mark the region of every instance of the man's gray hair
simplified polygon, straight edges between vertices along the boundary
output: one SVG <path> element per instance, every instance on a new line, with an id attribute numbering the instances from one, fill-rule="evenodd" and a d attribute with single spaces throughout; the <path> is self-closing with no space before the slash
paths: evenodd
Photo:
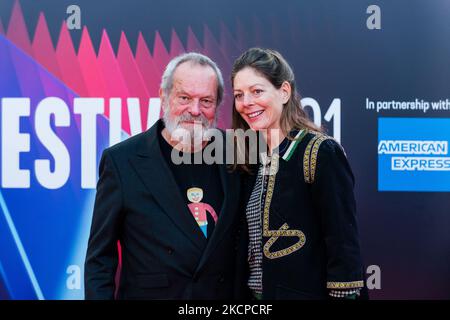
<path id="1" fill-rule="evenodd" d="M 165 97 L 169 96 L 173 86 L 173 75 L 177 67 L 181 64 L 185 62 L 189 62 L 193 63 L 197 65 L 206 66 L 210 66 L 214 71 L 216 75 L 218 83 L 217 94 L 217 108 L 222 101 L 224 92 L 224 83 L 223 78 L 221 72 L 216 63 L 206 56 L 202 54 L 194 52 L 188 52 L 180 55 L 174 58 L 170 61 L 166 67 L 162 77 L 161 84 L 161 88 Z"/>

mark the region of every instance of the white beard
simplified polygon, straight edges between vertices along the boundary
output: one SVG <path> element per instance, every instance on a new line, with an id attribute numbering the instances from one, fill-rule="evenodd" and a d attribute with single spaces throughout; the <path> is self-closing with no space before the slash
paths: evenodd
<path id="1" fill-rule="evenodd" d="M 201 115 L 197 117 L 194 117 L 187 113 L 171 119 L 169 113 L 170 106 L 166 105 L 164 108 L 163 121 L 172 141 L 173 140 L 178 141 L 183 150 L 191 152 L 193 147 L 194 152 L 201 150 L 203 146 L 203 142 L 210 140 L 211 134 L 207 132 L 216 126 L 216 116 L 212 124 L 207 120 L 205 116 Z M 194 125 L 187 128 L 180 124 L 185 121 L 197 121 Z"/>

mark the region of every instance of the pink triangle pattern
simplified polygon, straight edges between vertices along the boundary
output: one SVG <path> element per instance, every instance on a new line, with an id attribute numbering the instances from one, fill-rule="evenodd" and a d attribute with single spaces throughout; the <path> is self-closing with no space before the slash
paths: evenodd
<path id="1" fill-rule="evenodd" d="M 86 27 L 83 27 L 82 35 L 78 52 L 78 60 L 85 85 L 89 96 L 108 97 L 108 93 L 103 76 L 97 58 L 91 39 Z"/>
<path id="2" fill-rule="evenodd" d="M 129 91 L 112 47 L 106 31 L 104 30 L 102 34 L 98 56 L 98 62 L 102 73 L 105 80 L 105 84 L 111 97 L 118 97 L 122 99 L 122 103 L 129 95 Z M 122 105 L 122 128 L 128 133 L 130 133 L 130 129 L 128 111 L 124 102 Z"/>
<path id="3" fill-rule="evenodd" d="M 70 88 L 74 91 L 80 96 L 84 97 L 88 97 L 88 94 L 79 63 L 71 37 L 67 28 L 63 21 L 61 28 L 58 44 L 56 48 L 56 58 L 61 71 L 61 80 Z"/>
<path id="4" fill-rule="evenodd" d="M 134 57 L 125 34 L 122 32 L 117 56 L 117 60 L 126 84 L 127 84 L 131 97 L 135 97 L 139 98 L 140 103 L 141 119 L 141 128 L 146 128 L 147 121 L 148 105 L 149 98 L 150 96 L 146 87 L 142 76 L 138 68 Z"/>
<path id="5" fill-rule="evenodd" d="M 57 61 L 56 57 L 56 53 L 51 40 L 45 16 L 41 13 L 39 17 L 33 41 L 32 46 L 31 45 L 34 58 L 45 68 L 51 73 L 58 78 L 61 78 L 61 73 Z"/>
<path id="6" fill-rule="evenodd" d="M 17 45 L 17 46 L 30 55 L 32 55 L 32 51 L 31 44 L 29 36 L 19 1 L 16 1 L 14 4 L 7 31 L 7 38 Z"/>
<path id="7" fill-rule="evenodd" d="M 250 44 L 255 46 L 261 37 L 260 22 L 254 17 L 252 30 L 244 29 L 240 21 L 236 20 L 236 37 L 233 36 L 224 23 L 220 22 L 220 34 L 217 39 L 205 24 L 201 42 L 190 26 L 187 30 L 186 44 L 181 41 L 177 31 L 173 28 L 169 40 L 170 46 L 166 46 L 158 30 L 154 31 L 155 35 L 152 51 L 141 33 L 139 31 L 135 54 L 130 46 L 125 33 L 121 33 L 117 55 L 112 47 L 107 30 L 103 30 L 98 53 L 96 53 L 87 27 L 83 28 L 79 49 L 76 52 L 70 33 L 63 20 L 57 43 L 53 45 L 45 16 L 41 11 L 32 39 L 28 33 L 20 3 L 16 0 L 13 7 L 10 20 L 6 30 L 0 20 L 0 34 L 5 34 L 7 38 L 41 65 L 54 76 L 62 81 L 79 96 L 86 97 L 105 97 L 105 116 L 109 117 L 108 99 L 114 97 L 122 98 L 122 129 L 130 134 L 129 118 L 126 100 L 129 97 L 138 97 L 140 102 L 142 128 L 146 128 L 148 105 L 150 97 L 158 97 L 161 77 L 165 67 L 172 58 L 184 52 L 194 51 L 205 54 L 217 62 L 223 73 L 226 87 L 226 93 L 218 123 L 220 128 L 227 128 L 231 123 L 231 106 L 232 98 L 230 92 L 229 75 L 231 71 L 232 61 Z"/>

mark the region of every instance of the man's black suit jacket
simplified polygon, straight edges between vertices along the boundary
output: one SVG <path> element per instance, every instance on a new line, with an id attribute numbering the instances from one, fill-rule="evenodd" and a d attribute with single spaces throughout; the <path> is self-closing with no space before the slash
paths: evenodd
<path id="1" fill-rule="evenodd" d="M 192 216 L 168 166 L 161 154 L 158 135 L 161 119 L 147 131 L 105 150 L 100 163 L 100 172 L 85 265 L 85 299 L 226 299 L 239 298 L 245 283 L 245 279 L 236 278 L 240 272 L 236 266 L 245 264 L 236 261 L 236 240 L 238 227 L 243 215 L 240 199 L 241 183 L 239 173 L 230 173 L 225 165 L 219 165 L 220 177 L 223 189 L 224 197 L 217 224 L 210 239 L 206 240 L 196 222 Z M 118 263 L 117 241 L 120 241 L 122 252 L 122 265 L 119 288 L 116 296 L 115 276 Z"/>

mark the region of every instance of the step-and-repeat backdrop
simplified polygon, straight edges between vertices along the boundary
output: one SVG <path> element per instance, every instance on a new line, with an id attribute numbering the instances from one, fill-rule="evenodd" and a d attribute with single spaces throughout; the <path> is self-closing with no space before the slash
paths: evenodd
<path id="1" fill-rule="evenodd" d="M 210 56 L 223 70 L 227 88 L 219 120 L 220 128 L 229 128 L 231 115 L 230 71 L 233 61 L 247 48 L 257 46 L 274 48 L 282 53 L 294 68 L 304 107 L 316 123 L 321 125 L 345 147 L 356 177 L 356 194 L 361 240 L 369 291 L 371 299 L 409 299 L 450 298 L 450 44 L 450 0 L 351 1 L 313 0 L 271 1 L 241 0 L 137 1 L 40 0 L 0 0 L 0 299 L 83 299 L 83 267 L 98 175 L 99 158 L 103 149 L 150 127 L 161 115 L 158 92 L 162 71 L 169 60 L 182 52 L 197 51 Z"/>

